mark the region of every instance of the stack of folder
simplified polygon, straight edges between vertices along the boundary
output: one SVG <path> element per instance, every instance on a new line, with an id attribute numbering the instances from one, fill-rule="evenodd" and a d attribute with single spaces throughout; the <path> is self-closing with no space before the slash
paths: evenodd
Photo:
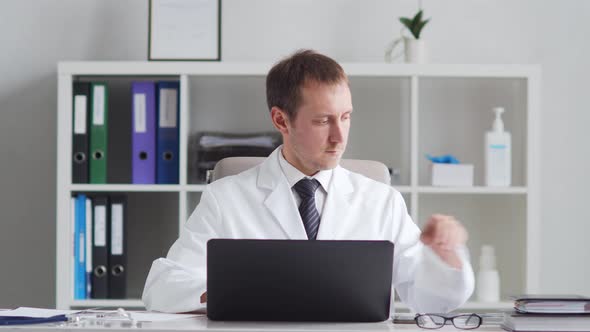
<path id="1" fill-rule="evenodd" d="M 590 298 L 578 295 L 555 295 L 551 296 L 543 295 L 523 295 L 513 297 L 515 310 L 510 312 L 505 313 L 504 320 L 502 326 L 505 330 L 512 331 L 590 331 Z"/>
<path id="2" fill-rule="evenodd" d="M 72 170 L 72 182 L 97 184 L 116 183 L 155 184 L 178 184 L 179 177 L 179 81 L 137 81 L 126 87 L 117 86 L 114 90 L 109 89 L 116 83 L 96 82 L 75 82 L 73 87 Z M 109 98 L 110 93 L 118 98 Z M 124 153 L 110 153 L 120 151 Z"/>
<path id="3" fill-rule="evenodd" d="M 85 194 L 79 194 L 72 197 L 71 202 L 72 237 L 74 245 L 73 264 L 73 294 L 75 300 L 92 299 L 102 299 L 111 298 L 118 299 L 126 297 L 126 280 L 127 276 L 126 267 L 127 259 L 126 226 L 127 200 L 125 196 L 120 195 L 104 196 L 100 195 L 94 196 L 89 196 Z"/>
<path id="4" fill-rule="evenodd" d="M 226 157 L 243 156 L 254 156 L 265 157 L 269 155 L 282 143 L 282 138 L 279 132 L 264 132 L 240 134 L 238 133 L 215 132 L 204 131 L 191 136 L 189 143 L 189 149 L 192 153 L 190 159 L 190 164 L 193 168 L 190 172 L 190 179 L 192 183 L 202 183 L 207 182 L 207 172 L 213 169 L 218 161 Z"/>

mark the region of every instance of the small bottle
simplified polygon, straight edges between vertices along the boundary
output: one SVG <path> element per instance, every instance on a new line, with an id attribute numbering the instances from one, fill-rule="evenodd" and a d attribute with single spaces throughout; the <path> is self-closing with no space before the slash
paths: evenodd
<path id="1" fill-rule="evenodd" d="M 492 130 L 486 133 L 485 142 L 485 182 L 487 186 L 511 186 L 511 136 L 509 132 L 504 131 L 504 124 L 501 116 L 505 110 L 501 107 L 496 107 L 492 110 L 495 112 L 495 119 L 493 123 Z"/>
<path id="2" fill-rule="evenodd" d="M 483 245 L 481 249 L 479 271 L 477 275 L 476 288 L 477 300 L 483 302 L 499 302 L 500 298 L 500 283 L 499 274 L 496 268 L 496 263 L 495 258 L 494 247 L 490 245 Z"/>

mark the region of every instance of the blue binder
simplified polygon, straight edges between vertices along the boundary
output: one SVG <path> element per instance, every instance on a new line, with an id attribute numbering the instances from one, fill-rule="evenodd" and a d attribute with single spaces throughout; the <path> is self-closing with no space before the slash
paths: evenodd
<path id="1" fill-rule="evenodd" d="M 179 184 L 179 82 L 175 81 L 163 81 L 157 83 L 157 138 L 156 183 L 161 184 Z"/>
<path id="2" fill-rule="evenodd" d="M 82 299 L 86 299 L 87 284 L 86 283 L 86 256 L 85 258 L 86 247 L 86 195 L 81 194 L 76 197 L 75 206 L 75 218 L 74 241 L 74 299 L 78 300 Z"/>

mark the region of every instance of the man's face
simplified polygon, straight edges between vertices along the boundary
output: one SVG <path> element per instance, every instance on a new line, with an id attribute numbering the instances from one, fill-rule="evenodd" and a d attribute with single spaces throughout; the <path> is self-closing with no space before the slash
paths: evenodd
<path id="1" fill-rule="evenodd" d="M 331 169 L 337 166 L 346 148 L 351 118 L 351 113 L 353 109 L 350 90 L 347 83 L 343 82 L 336 85 L 327 85 L 314 82 L 307 82 L 301 90 L 302 102 L 293 119 L 286 119 L 286 126 L 282 131 L 284 143 L 283 152 L 286 159 L 294 166 L 307 175 L 312 175 L 321 170 Z"/>

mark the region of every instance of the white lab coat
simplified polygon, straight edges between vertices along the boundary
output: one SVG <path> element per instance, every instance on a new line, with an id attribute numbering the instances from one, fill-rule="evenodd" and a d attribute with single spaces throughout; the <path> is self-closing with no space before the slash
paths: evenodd
<path id="1" fill-rule="evenodd" d="M 187 312 L 202 308 L 200 297 L 206 290 L 206 242 L 212 238 L 286 239 L 308 239 L 291 190 L 279 164 L 279 147 L 261 165 L 237 175 L 224 178 L 206 186 L 199 204 L 185 224 L 180 236 L 170 249 L 166 258 L 159 258 L 154 261 L 147 279 L 142 297 L 147 309 L 168 312 Z M 434 252 L 419 241 L 420 231 L 411 219 L 401 194 L 393 188 L 337 166 L 333 173 L 320 224 L 317 239 L 322 240 L 388 240 L 394 243 L 393 285 L 402 300 L 415 312 L 447 312 L 463 304 L 473 292 L 474 279 L 466 248 L 458 248 L 463 264 L 462 270 L 454 269 L 444 263 Z"/>

